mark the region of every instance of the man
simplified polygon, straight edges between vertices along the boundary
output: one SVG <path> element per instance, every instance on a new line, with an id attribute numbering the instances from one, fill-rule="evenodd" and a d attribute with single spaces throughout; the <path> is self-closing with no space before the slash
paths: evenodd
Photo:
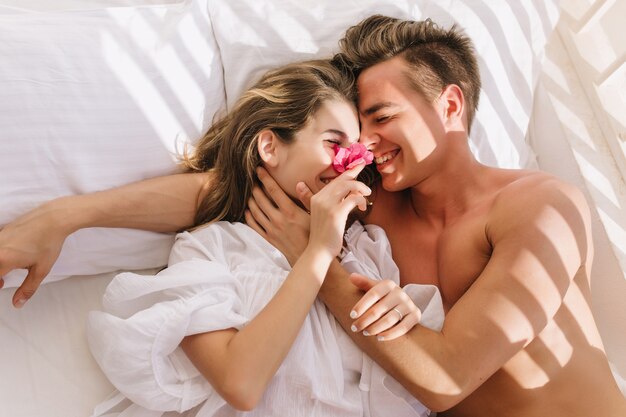
<path id="1" fill-rule="evenodd" d="M 385 344 L 361 333 L 377 314 L 375 305 L 367 309 L 385 293 L 382 285 L 362 296 L 373 284 L 365 276 L 350 279 L 337 263 L 332 267 L 320 294 L 330 309 L 362 348 L 430 408 L 450 416 L 626 416 L 626 403 L 612 378 L 590 309 L 589 272 L 592 256 L 588 208 L 579 190 L 543 173 L 490 168 L 475 162 L 466 140 L 477 101 L 479 85 L 475 62 L 468 39 L 456 32 L 439 29 L 430 22 L 409 22 L 375 16 L 350 29 L 342 43 L 343 53 L 336 58 L 357 73 L 363 143 L 374 152 L 381 181 L 368 222 L 382 226 L 388 234 L 404 285 L 411 282 L 432 283 L 440 288 L 447 313 L 444 327 L 439 334 L 417 325 L 407 336 Z M 157 179 L 107 192 L 59 200 L 17 220 L 0 233 L 0 276 L 15 267 L 30 267 L 29 275 L 13 299 L 18 306 L 32 295 L 55 259 L 65 236 L 78 228 L 88 226 L 136 227 L 154 230 L 174 230 L 192 223 L 195 198 L 206 177 L 199 175 Z M 256 190 L 249 223 L 293 260 L 307 226 L 305 213 L 282 193 L 266 173 L 259 174 L 273 203 Z M 49 243 L 38 237 L 38 215 L 48 227 Z M 312 190 L 300 188 L 306 206 Z M 389 315 L 389 321 L 398 321 L 400 315 Z"/>
<path id="2" fill-rule="evenodd" d="M 593 252 L 588 208 L 582 194 L 575 188 L 543 173 L 486 167 L 473 159 L 466 136 L 477 104 L 479 88 L 478 71 L 469 40 L 454 30 L 446 31 L 429 22 L 407 22 L 375 15 L 349 30 L 341 42 L 342 52 L 337 58 L 357 74 L 358 104 L 362 128 L 360 141 L 373 151 L 381 181 L 371 213 L 365 221 L 383 227 L 388 236 L 403 283 L 429 283 L 439 286 L 447 313 L 441 334 L 418 326 L 405 338 L 383 344 L 370 337 L 354 337 L 358 344 L 427 406 L 448 416 L 626 416 L 626 401 L 614 383 L 590 309 L 589 276 Z M 336 266 L 326 279 L 320 295 L 346 330 L 361 331 L 379 315 L 375 304 L 384 294 L 384 288 L 376 287 L 355 305 L 362 294 L 351 288 L 346 272 Z M 255 219 L 248 222 L 286 254 L 294 251 L 294 239 L 272 205 L 261 197 L 249 207 Z M 291 212 L 295 210 L 267 175 L 260 175 L 277 208 Z M 361 276 L 351 280 L 364 291 L 374 284 Z M 301 194 L 305 205 L 312 192 L 305 189 Z M 390 324 L 402 317 L 388 314 Z M 374 305 L 364 317 L 366 307 Z"/>

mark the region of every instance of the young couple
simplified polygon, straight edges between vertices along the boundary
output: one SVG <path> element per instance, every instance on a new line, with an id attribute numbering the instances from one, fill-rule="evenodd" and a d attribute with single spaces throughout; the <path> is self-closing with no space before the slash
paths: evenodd
<path id="1" fill-rule="evenodd" d="M 614 383 L 590 307 L 589 271 L 593 254 L 588 207 L 580 191 L 544 173 L 491 168 L 480 164 L 472 157 L 467 140 L 480 89 L 478 70 L 469 39 L 453 30 L 442 30 L 429 21 L 415 23 L 374 15 L 348 30 L 332 63 L 314 62 L 293 65 L 271 72 L 243 96 L 232 113 L 215 124 L 186 161 L 189 170 L 202 172 L 150 180 L 106 192 L 56 200 L 13 222 L 0 233 L 0 275 L 13 268 L 28 267 L 31 272 L 13 299 L 17 306 L 33 294 L 70 231 L 89 226 L 135 227 L 170 231 L 220 220 L 249 224 L 218 222 L 179 235 L 167 268 L 154 279 L 122 274 L 108 287 L 104 302 L 107 312 L 91 315 L 89 334 L 94 355 L 114 383 L 125 386 L 124 396 L 161 411 L 204 410 L 210 415 L 236 415 L 235 407 L 263 415 L 416 415 L 428 413 L 409 393 L 428 408 L 450 416 L 626 416 L 626 401 Z M 362 165 L 338 175 L 332 165 L 336 145 L 345 148 L 357 139 L 373 153 L 380 179 L 371 190 L 354 178 Z M 374 202 L 362 220 L 372 226 L 350 225 L 342 243 L 349 211 L 363 208 Z M 439 287 L 446 316 L 442 329 L 435 296 L 424 284 Z M 393 281 L 399 270 L 400 285 L 417 284 L 411 292 L 420 310 Z M 358 117 L 345 84 L 356 78 Z M 395 380 L 352 348 L 345 333 Z M 283 95 L 292 82 L 303 91 L 288 102 Z M 314 74 L 325 87 L 304 88 L 308 74 Z M 340 332 L 316 297 L 323 302 L 347 333 Z M 271 116 L 277 105 L 283 106 L 280 118 Z M 144 385 L 127 384 L 129 374 Z M 256 173 L 263 187 L 254 187 Z M 146 400 L 144 392 L 160 393 Z"/>

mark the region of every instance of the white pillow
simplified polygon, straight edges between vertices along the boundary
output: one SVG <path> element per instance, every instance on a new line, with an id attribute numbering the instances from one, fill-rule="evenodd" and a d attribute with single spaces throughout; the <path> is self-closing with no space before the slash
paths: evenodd
<path id="1" fill-rule="evenodd" d="M 294 0 L 213 0 L 208 5 L 224 67 L 227 103 L 230 107 L 243 91 L 267 69 L 290 62 L 319 57 L 328 57 L 338 50 L 338 41 L 348 27 L 368 16 L 377 13 L 403 18 L 422 20 L 429 17 L 446 28 L 456 21 L 474 41 L 478 55 L 483 84 L 479 107 L 471 134 L 471 146 L 478 159 L 486 164 L 510 168 L 535 167 L 535 157 L 525 140 L 525 136 L 531 112 L 532 98 L 545 43 L 558 18 L 558 0 L 539 2 L 530 0 L 493 2 L 476 0 Z"/>
<path id="2" fill-rule="evenodd" d="M 43 202 L 58 196 L 92 192 L 151 177 L 175 172 L 176 164 L 173 156 L 177 143 L 198 138 L 211 123 L 214 113 L 224 105 L 225 97 L 221 63 L 204 0 L 137 7 L 113 7 L 77 11 L 0 13 L 0 175 L 0 226 Z M 172 241 L 171 235 L 118 229 L 87 229 L 72 235 L 68 240 L 47 282 L 77 274 L 93 274 L 112 270 L 147 268 L 166 264 Z M 6 286 L 19 284 L 24 272 L 7 276 Z"/>

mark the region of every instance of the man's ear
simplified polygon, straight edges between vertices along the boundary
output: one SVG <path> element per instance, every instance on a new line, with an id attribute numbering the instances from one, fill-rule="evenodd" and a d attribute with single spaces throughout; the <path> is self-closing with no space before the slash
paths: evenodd
<path id="1" fill-rule="evenodd" d="M 458 123 L 463 124 L 465 103 L 464 96 L 460 87 L 454 84 L 450 84 L 445 87 L 439 98 L 439 102 L 443 113 L 444 122 L 446 127 L 456 127 Z"/>
<path id="2" fill-rule="evenodd" d="M 260 132 L 257 139 L 257 148 L 261 159 L 266 165 L 270 167 L 274 167 L 278 165 L 279 160 L 278 153 L 278 148 L 280 145 L 280 140 L 273 131 L 267 129 Z"/>

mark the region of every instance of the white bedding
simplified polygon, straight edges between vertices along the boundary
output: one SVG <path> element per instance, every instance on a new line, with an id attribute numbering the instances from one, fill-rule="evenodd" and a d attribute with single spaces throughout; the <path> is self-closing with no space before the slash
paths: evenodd
<path id="1" fill-rule="evenodd" d="M 0 417 L 69 417 L 90 416 L 94 406 L 114 390 L 101 372 L 89 353 L 85 336 L 85 321 L 89 310 L 101 309 L 100 300 L 105 288 L 116 272 L 108 272 L 104 274 L 77 276 L 42 286 L 34 298 L 21 310 L 14 310 L 10 302 L 14 289 L 0 289 L 0 412 Z M 603 280 L 594 285 L 594 308 L 610 358 L 622 373 L 626 373 L 626 324 L 623 318 L 625 292 L 620 279 L 619 267 L 615 268 L 615 260 L 610 258 L 607 241 L 601 230 L 594 234 L 596 246 L 596 270 L 601 271 Z M 577 118 L 594 116 L 571 114 L 569 120 L 559 120 L 555 117 L 546 117 L 554 112 L 549 94 L 550 84 L 540 83 L 541 93 L 535 95 L 530 137 L 534 152 L 538 154 L 539 166 L 569 180 L 580 183 L 578 169 L 565 158 L 563 144 L 567 142 L 562 124 L 575 122 Z M 14 13 L 17 6 L 44 10 L 50 7 L 50 2 L 39 0 L 0 0 L 0 15 Z M 559 77 L 559 70 L 567 74 L 569 62 L 566 55 L 556 64 L 563 68 L 551 68 L 551 77 Z M 66 0 L 55 4 L 76 8 L 84 7 L 76 1 Z M 10 217 L 6 212 L 15 209 L 4 201 L 0 214 Z M 395 1 L 396 4 L 422 4 L 426 1 Z M 156 1 L 142 3 L 183 4 L 188 2 Z M 458 8 L 464 5 L 462 1 L 447 1 Z M 139 0 L 125 2 L 121 0 L 115 4 L 138 4 Z M 81 257 L 68 257 L 68 262 L 79 262 Z M 145 274 L 155 273 L 155 269 L 148 269 Z M 67 192 L 77 192 L 75 185 Z M 6 136 L 1 136 L 0 142 L 6 141 Z M 21 211 L 27 208 L 22 201 Z M 168 161 L 161 168 L 171 166 Z M 3 4 L 13 7 L 2 9 Z M 0 187 L 3 180 L 0 172 Z M 103 258 L 111 255 L 108 251 Z"/>

